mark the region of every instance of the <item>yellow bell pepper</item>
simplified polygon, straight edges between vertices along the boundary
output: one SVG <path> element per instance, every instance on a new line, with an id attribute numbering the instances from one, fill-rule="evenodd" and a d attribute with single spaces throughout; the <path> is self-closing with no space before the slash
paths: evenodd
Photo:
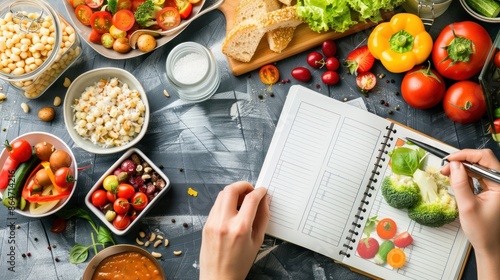
<path id="1" fill-rule="evenodd" d="M 432 36 L 426 31 L 422 21 L 418 16 L 408 13 L 400 13 L 393 16 L 389 22 L 385 22 L 377 25 L 371 33 L 368 39 L 368 47 L 373 56 L 377 59 L 379 59 L 387 70 L 394 73 L 401 73 L 411 70 L 414 66 L 425 62 L 432 50 L 433 44 Z"/>

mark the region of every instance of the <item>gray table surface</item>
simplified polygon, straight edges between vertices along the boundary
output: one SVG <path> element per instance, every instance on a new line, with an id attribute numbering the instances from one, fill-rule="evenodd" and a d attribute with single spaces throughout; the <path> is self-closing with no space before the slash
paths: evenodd
<path id="1" fill-rule="evenodd" d="M 196 20 L 181 34 L 169 43 L 153 52 L 139 57 L 125 60 L 106 59 L 82 41 L 83 55 L 39 99 L 27 100 L 7 82 L 0 81 L 0 86 L 9 98 L 0 105 L 0 140 L 10 139 L 29 131 L 44 131 L 57 135 L 69 144 L 76 157 L 79 167 L 91 164 L 90 168 L 80 171 L 76 194 L 68 204 L 85 208 L 84 197 L 96 181 L 121 154 L 97 155 L 86 152 L 74 144 L 65 129 L 62 108 L 56 107 L 57 116 L 50 124 L 39 120 L 36 113 L 40 108 L 51 105 L 55 96 L 64 97 L 66 89 L 63 85 L 64 77 L 74 79 L 85 71 L 104 66 L 120 67 L 133 73 L 142 83 L 146 90 L 151 108 L 151 122 L 145 136 L 136 147 L 140 149 L 157 164 L 164 167 L 163 171 L 171 180 L 172 188 L 130 234 L 115 238 L 116 242 L 133 244 L 139 230 L 162 232 L 170 241 L 170 246 L 159 250 L 165 256 L 160 260 L 168 279 L 197 279 L 199 274 L 199 254 L 202 227 L 217 194 L 225 185 L 238 180 L 256 181 L 289 88 L 293 84 L 300 83 L 292 79 L 290 83 L 273 85 L 274 98 L 266 93 L 266 86 L 260 83 L 257 70 L 237 77 L 231 74 L 226 58 L 221 52 L 221 44 L 225 35 L 226 25 L 224 15 L 219 11 L 213 11 Z M 16 216 L 13 222 L 19 226 L 11 231 L 6 209 L 0 206 L 0 279 L 79 279 L 93 254 L 82 264 L 74 265 L 69 262 L 69 250 L 76 243 L 91 244 L 89 223 L 78 219 L 70 219 L 66 230 L 63 234 L 50 233 L 50 228 L 55 216 L 38 219 Z M 378 61 L 372 72 L 387 74 L 369 96 L 365 97 L 357 90 L 353 77 L 347 74 L 343 65 L 340 70 L 342 79 L 339 85 L 328 87 L 320 83 L 320 72 L 314 72 L 312 82 L 302 84 L 323 94 L 341 100 L 362 97 L 369 111 L 385 118 L 391 118 L 458 148 L 491 148 L 500 156 L 500 149 L 487 132 L 488 124 L 485 117 L 479 122 L 468 125 L 457 124 L 448 119 L 440 106 L 425 111 L 408 107 L 402 97 L 394 92 L 399 91 L 402 75 L 387 73 Z M 247 279 L 367 279 L 326 257 L 292 244 L 267 237 L 261 252 Z M 209 48 L 215 54 L 221 75 L 221 83 L 215 95 L 209 100 L 195 104 L 184 103 L 176 97 L 165 76 L 165 61 L 170 49 L 183 41 L 195 41 Z M 434 39 L 447 23 L 472 19 L 455 0 L 446 13 L 435 21 L 430 32 Z M 345 59 L 348 52 L 357 46 L 365 43 L 371 28 L 336 41 L 341 59 Z M 305 64 L 306 52 L 276 63 L 282 74 L 282 79 L 290 78 L 291 69 Z M 463 279 L 476 279 L 475 254 L 471 254 L 466 266 Z M 9 249 L 12 238 L 15 242 L 15 272 L 8 270 Z M 61 0 L 48 0 L 68 20 Z M 483 23 L 493 39 L 498 31 L 498 25 Z M 29 113 L 24 113 L 19 105 L 25 101 L 32 109 Z M 188 186 L 198 191 L 199 195 L 195 197 L 187 195 Z M 173 256 L 172 250 L 183 250 L 182 256 Z M 172 94 L 169 99 L 163 95 L 164 88 Z M 21 254 L 31 252 L 31 257 L 22 258 Z M 389 107 L 382 105 L 381 100 L 388 102 Z M 93 214 L 93 219 L 100 224 Z"/>

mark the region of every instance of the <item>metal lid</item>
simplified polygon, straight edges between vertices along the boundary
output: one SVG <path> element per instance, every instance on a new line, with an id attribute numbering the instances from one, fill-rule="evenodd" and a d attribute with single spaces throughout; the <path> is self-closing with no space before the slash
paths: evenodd
<path id="1" fill-rule="evenodd" d="M 11 82 L 22 81 L 33 79 L 41 74 L 57 59 L 62 37 L 61 24 L 57 12 L 48 4 L 42 0 L 10 0 L 5 3 L 0 11 L 0 21 L 4 32 L 0 32 L 0 60 L 2 64 L 0 66 L 0 78 Z M 24 67 L 31 64 L 31 67 Z"/>

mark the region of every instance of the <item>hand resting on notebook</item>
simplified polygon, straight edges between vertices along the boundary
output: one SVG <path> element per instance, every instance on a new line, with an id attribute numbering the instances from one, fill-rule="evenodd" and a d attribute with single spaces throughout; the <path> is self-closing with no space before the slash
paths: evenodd
<path id="1" fill-rule="evenodd" d="M 269 202 L 267 198 L 265 188 L 254 189 L 252 185 L 247 182 L 237 182 L 225 187 L 219 194 L 210 212 L 203 230 L 200 257 L 200 279 L 245 279 L 262 244 L 269 219 Z"/>
<path id="2" fill-rule="evenodd" d="M 476 257 L 478 275 L 478 279 L 498 279 L 498 267 L 500 263 L 500 185 L 486 179 L 477 178 L 481 185 L 482 191 L 475 196 L 472 190 L 472 185 L 469 176 L 474 176 L 474 174 L 468 174 L 464 166 L 460 162 L 465 161 L 482 165 L 496 170 L 500 170 L 500 163 L 492 151 L 488 149 L 479 150 L 471 149 L 465 149 L 452 154 L 447 159 L 451 162 L 443 168 L 441 173 L 450 177 L 450 183 L 456 198 L 459 211 L 460 222 L 463 229 L 474 249 Z"/>

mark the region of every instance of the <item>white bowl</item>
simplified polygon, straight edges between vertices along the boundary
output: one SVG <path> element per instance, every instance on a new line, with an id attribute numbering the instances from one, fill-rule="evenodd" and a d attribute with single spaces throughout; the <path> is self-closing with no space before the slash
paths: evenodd
<path id="1" fill-rule="evenodd" d="M 85 202 L 88 208 L 108 227 L 111 231 L 117 235 L 122 235 L 127 234 L 129 230 L 135 226 L 140 219 L 148 213 L 151 209 L 161 198 L 170 188 L 170 182 L 167 176 L 146 156 L 143 152 L 136 148 L 131 148 L 118 159 L 101 177 L 89 191 L 85 198 Z M 148 203 L 144 209 L 138 213 L 137 217 L 132 221 L 129 226 L 122 230 L 117 229 L 112 223 L 106 220 L 105 215 L 100 209 L 92 204 L 92 195 L 95 191 L 99 189 L 103 189 L 103 182 L 105 178 L 109 175 L 113 174 L 116 169 L 120 166 L 122 162 L 131 157 L 134 153 L 138 154 L 140 157 L 152 167 L 154 172 L 155 172 L 165 181 L 165 185 L 163 189 L 159 191 L 157 195 L 150 201 Z"/>
<path id="2" fill-rule="evenodd" d="M 465 0 L 460 0 L 460 2 L 464 9 L 473 17 L 481 21 L 493 23 L 500 23 L 500 17 L 492 18 L 483 16 L 475 11 L 470 7 L 468 5 Z"/>
<path id="3" fill-rule="evenodd" d="M 71 156 L 72 162 L 70 168 L 74 176 L 74 178 L 77 182 L 78 176 L 77 163 L 73 153 L 67 144 L 62 140 L 56 136 L 45 132 L 31 132 L 19 136 L 14 139 L 8 141 L 12 143 L 19 139 L 23 139 L 29 142 L 33 146 L 40 142 L 44 141 L 53 145 L 56 150 L 62 150 L 66 152 Z M 27 205 L 24 210 L 16 209 L 15 208 L 14 212 L 24 216 L 31 217 L 43 217 L 48 216 L 56 212 L 66 205 L 75 191 L 77 187 L 76 181 L 72 189 L 71 193 L 68 197 L 61 200 L 59 202 L 54 208 L 47 212 L 42 214 L 31 214 Z M 0 155 L 0 166 L 3 166 L 8 156 L 8 153 L 6 149 L 4 149 Z M 0 199 L 5 191 L 5 190 L 2 190 L 0 194 Z M 9 210 L 9 215 L 13 214 Z"/>
<path id="4" fill-rule="evenodd" d="M 150 115 L 150 110 L 147 96 L 140 82 L 129 72 L 119 68 L 106 67 L 91 70 L 80 75 L 72 82 L 67 91 L 64 102 L 64 121 L 69 134 L 74 142 L 81 148 L 91 153 L 98 154 L 108 154 L 120 152 L 129 149 L 140 141 L 144 136 L 148 126 Z M 142 100 L 146 108 L 144 119 L 141 130 L 138 134 L 125 145 L 109 147 L 104 147 L 103 145 L 95 144 L 91 141 L 80 136 L 74 128 L 74 112 L 72 106 L 75 100 L 80 98 L 82 94 L 87 87 L 95 85 L 95 83 L 102 79 L 109 79 L 111 78 L 118 78 L 118 80 L 129 85 L 129 89 L 134 89 L 139 91 Z"/>

